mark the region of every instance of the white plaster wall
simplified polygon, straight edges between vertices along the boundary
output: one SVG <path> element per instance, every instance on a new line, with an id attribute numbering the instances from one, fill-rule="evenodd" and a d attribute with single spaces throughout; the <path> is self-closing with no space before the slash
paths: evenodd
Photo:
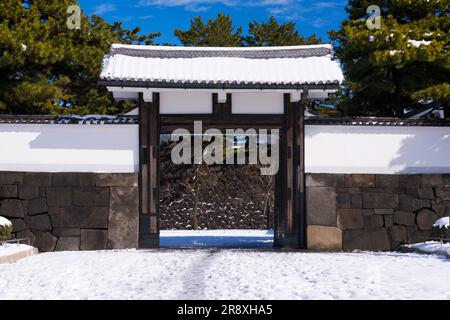
<path id="1" fill-rule="evenodd" d="M 205 92 L 172 92 L 160 92 L 160 114 L 208 114 L 212 113 L 212 97 L 211 93 Z"/>
<path id="2" fill-rule="evenodd" d="M 55 125 L 23 124 L 0 124 L 0 171 L 60 172 L 109 172 L 113 173 L 124 172 L 137 172 L 139 167 L 138 136 L 138 125 Z"/>
<path id="3" fill-rule="evenodd" d="M 317 173 L 378 173 L 382 174 L 411 173 L 450 173 L 450 127 L 424 127 L 336 126 L 306 125 L 305 146 L 306 172 Z M 0 171 L 63 172 L 137 172 L 139 163 L 138 150 L 138 125 L 50 125 L 28 124 L 0 124 Z"/>
<path id="4" fill-rule="evenodd" d="M 240 93 L 238 92 L 232 92 L 232 113 L 235 114 L 284 114 L 284 95 L 281 93 L 272 93 L 244 92 Z"/>
<path id="5" fill-rule="evenodd" d="M 317 173 L 366 173 L 395 174 L 402 173 L 406 174 L 421 173 L 450 173 L 450 127 L 413 127 L 351 126 L 332 126 L 312 125 L 305 128 L 305 158 L 306 172 Z"/>

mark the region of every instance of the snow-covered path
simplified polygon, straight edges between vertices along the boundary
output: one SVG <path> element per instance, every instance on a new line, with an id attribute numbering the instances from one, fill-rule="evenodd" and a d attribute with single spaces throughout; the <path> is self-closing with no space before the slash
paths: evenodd
<path id="1" fill-rule="evenodd" d="M 144 251 L 128 250 L 120 251 L 48 253 L 26 258 L 16 263 L 0 265 L 0 299 L 280 299 L 450 299 L 450 259 L 431 255 L 388 253 L 333 253 L 289 252 L 211 249 L 207 250 L 176 250 Z"/>

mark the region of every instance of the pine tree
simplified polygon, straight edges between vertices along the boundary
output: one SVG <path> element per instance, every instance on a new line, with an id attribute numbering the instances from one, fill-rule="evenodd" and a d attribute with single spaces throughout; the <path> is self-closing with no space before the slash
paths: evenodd
<path id="1" fill-rule="evenodd" d="M 300 35 L 296 28 L 296 24 L 292 22 L 282 23 L 280 24 L 274 17 L 270 17 L 268 21 L 259 23 L 259 22 L 255 20 L 249 24 L 249 34 L 245 38 L 245 42 L 247 46 L 280 46 L 303 45 L 316 44 L 321 43 L 321 39 L 316 37 L 316 35 L 311 35 L 310 37 L 306 38 Z"/>
<path id="2" fill-rule="evenodd" d="M 120 23 L 109 24 L 97 16 L 81 16 L 81 29 L 68 29 L 67 24 L 67 8 L 77 2 L 72 0 L 1 0 L 0 5 L 0 113 L 33 114 L 86 113 L 116 113 L 123 110 L 124 105 L 115 102 L 105 88 L 98 88 L 97 83 L 104 54 L 109 51 L 110 43 L 151 43 L 158 34 L 139 35 L 140 29 L 125 30 Z"/>
<path id="3" fill-rule="evenodd" d="M 450 19 L 448 15 L 450 0 L 433 1 L 427 0 L 349 0 L 346 9 L 350 17 L 342 23 L 339 30 L 329 34 L 335 45 L 336 53 L 343 65 L 348 87 L 351 92 L 343 101 L 347 105 L 339 107 L 353 110 L 353 114 L 388 116 L 403 116 L 403 109 L 413 107 L 418 100 L 430 97 L 448 109 L 449 99 L 450 60 L 449 53 L 449 31 Z M 377 5 L 381 8 L 382 20 L 381 28 L 370 30 L 366 24 L 366 11 L 369 5 Z"/>
<path id="4" fill-rule="evenodd" d="M 205 25 L 201 17 L 196 17 L 191 21 L 190 28 L 185 31 L 177 28 L 174 32 L 175 35 L 184 46 L 215 47 L 234 47 L 242 45 L 242 27 L 237 28 L 233 24 L 233 22 L 230 16 L 225 14 L 219 13 L 215 19 L 209 19 Z"/>

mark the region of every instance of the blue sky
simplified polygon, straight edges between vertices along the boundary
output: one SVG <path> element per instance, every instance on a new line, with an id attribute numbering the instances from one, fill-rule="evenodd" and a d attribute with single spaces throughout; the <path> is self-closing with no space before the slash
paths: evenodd
<path id="1" fill-rule="evenodd" d="M 189 28 L 190 20 L 196 16 L 201 16 L 205 21 L 216 16 L 220 12 L 230 14 L 236 26 L 242 26 L 245 32 L 249 23 L 255 19 L 263 22 L 273 15 L 281 21 L 294 21 L 301 34 L 307 36 L 315 33 L 328 42 L 327 31 L 338 27 L 340 22 L 346 17 L 345 9 L 346 0 L 317 1 L 307 0 L 129 0 L 125 1 L 115 0 L 108 1 L 102 0 L 79 0 L 80 5 L 86 14 L 98 14 L 109 22 L 116 20 L 123 22 L 125 27 L 129 28 L 140 26 L 143 32 L 162 32 L 162 36 L 155 40 L 159 43 L 179 44 L 172 31 L 177 28 L 185 29 Z"/>

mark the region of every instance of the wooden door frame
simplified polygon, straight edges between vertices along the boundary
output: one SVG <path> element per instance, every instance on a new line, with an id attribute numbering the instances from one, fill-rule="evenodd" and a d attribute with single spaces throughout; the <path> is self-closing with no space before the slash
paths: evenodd
<path id="1" fill-rule="evenodd" d="M 161 133 L 171 133 L 174 129 L 181 128 L 192 129 L 194 120 L 202 120 L 204 130 L 210 127 L 222 129 L 241 128 L 263 128 L 267 129 L 280 128 L 280 163 L 275 185 L 275 224 L 278 229 L 283 228 L 283 232 L 275 240 L 274 245 L 278 247 L 301 249 L 306 249 L 306 221 L 304 155 L 304 107 L 307 101 L 307 89 L 299 102 L 290 102 L 290 94 L 284 94 L 284 114 L 280 115 L 246 114 L 231 114 L 231 95 L 226 103 L 218 103 L 216 94 L 212 94 L 213 114 L 173 115 L 159 115 L 159 93 L 153 93 L 152 102 L 144 102 L 143 93 L 139 94 L 138 104 L 139 108 L 139 203 L 139 248 L 158 248 L 160 244 L 159 233 L 160 225 L 159 199 L 160 201 L 159 142 Z"/>

